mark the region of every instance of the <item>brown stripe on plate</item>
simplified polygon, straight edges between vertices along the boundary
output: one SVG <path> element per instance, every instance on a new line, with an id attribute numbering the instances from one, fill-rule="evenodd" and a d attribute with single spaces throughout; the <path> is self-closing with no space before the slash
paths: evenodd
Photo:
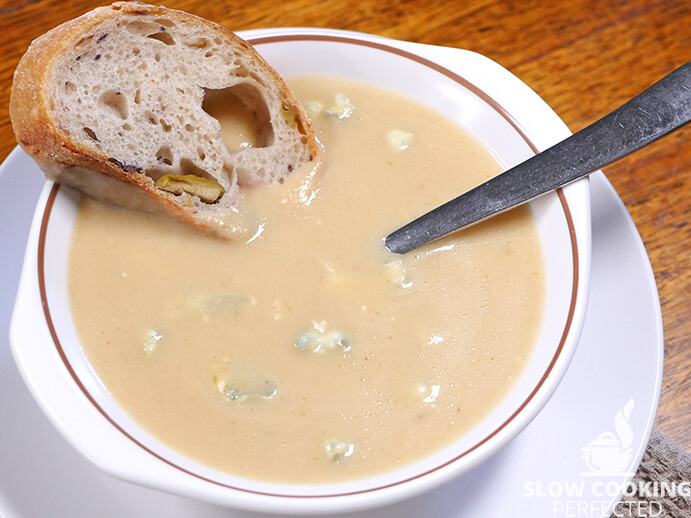
<path id="1" fill-rule="evenodd" d="M 40 296 L 48 329 L 58 353 L 68 372 L 79 388 L 93 406 L 120 432 L 139 447 L 159 460 L 184 473 L 209 483 L 230 489 L 252 494 L 284 498 L 310 499 L 339 497 L 373 492 L 400 485 L 425 476 L 450 465 L 474 451 L 492 439 L 509 425 L 531 401 L 547 380 L 560 356 L 572 325 L 578 295 L 577 291 L 579 278 L 578 246 L 571 212 L 561 187 L 556 191 L 562 207 L 569 231 L 572 248 L 572 265 L 573 269 L 572 290 L 568 314 L 558 346 L 542 377 L 522 404 L 500 425 L 492 432 L 468 449 L 450 460 L 424 472 L 388 484 L 362 490 L 338 493 L 305 495 L 285 494 L 259 491 L 231 485 L 203 476 L 187 469 L 157 453 L 134 437 L 101 407 L 79 378 L 66 355 L 54 326 L 47 298 L 44 269 L 46 236 L 49 220 L 59 188 L 54 184 L 45 207 L 40 229 L 38 248 L 38 277 Z M 413 53 L 381 43 L 340 36 L 304 34 L 251 38 L 247 41 L 254 46 L 265 44 L 295 41 L 322 41 L 349 44 L 367 47 L 394 54 L 418 63 L 443 75 L 475 94 L 490 106 L 510 124 L 536 154 L 538 149 L 507 110 L 486 93 L 458 74 L 432 61 Z"/>

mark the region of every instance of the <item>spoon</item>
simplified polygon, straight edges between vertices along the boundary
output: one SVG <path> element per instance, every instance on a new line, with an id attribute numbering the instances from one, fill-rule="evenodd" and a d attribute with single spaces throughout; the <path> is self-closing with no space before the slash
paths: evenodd
<path id="1" fill-rule="evenodd" d="M 389 251 L 402 254 L 451 232 L 486 219 L 581 178 L 635 151 L 677 129 L 691 120 L 691 63 L 686 63 L 608 115 L 546 150 L 414 220 L 386 237 L 385 245 Z"/>

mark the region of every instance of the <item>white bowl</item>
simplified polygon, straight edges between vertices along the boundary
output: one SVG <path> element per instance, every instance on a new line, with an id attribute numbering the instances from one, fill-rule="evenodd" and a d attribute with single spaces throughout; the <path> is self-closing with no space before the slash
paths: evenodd
<path id="1" fill-rule="evenodd" d="M 520 379 L 499 405 L 481 423 L 449 447 L 414 464 L 374 478 L 321 486 L 259 483 L 217 472 L 168 449 L 130 420 L 109 395 L 85 357 L 72 324 L 66 281 L 66 271 L 71 234 L 78 207 L 78 195 L 67 189 L 48 183 L 41 194 L 31 229 L 10 332 L 13 355 L 26 382 L 42 409 L 69 442 L 102 469 L 132 482 L 233 507 L 270 512 L 304 514 L 343 512 L 379 506 L 419 494 L 469 470 L 502 448 L 532 420 L 548 400 L 563 376 L 575 349 L 585 315 L 590 264 L 590 209 L 589 184 L 587 178 L 531 203 L 544 253 L 546 294 L 545 314 L 537 345 Z M 468 51 L 401 42 L 357 33 L 316 29 L 278 29 L 241 32 L 284 77 L 303 74 L 339 76 L 369 82 L 415 98 L 452 118 L 478 136 L 507 168 L 570 135 L 569 131 L 552 110 L 522 82 L 489 59 Z"/>

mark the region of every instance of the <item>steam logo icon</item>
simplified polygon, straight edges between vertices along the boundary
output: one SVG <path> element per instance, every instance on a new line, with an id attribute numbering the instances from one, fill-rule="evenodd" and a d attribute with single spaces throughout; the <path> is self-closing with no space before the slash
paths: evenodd
<path id="1" fill-rule="evenodd" d="M 582 457 L 591 472 L 583 475 L 619 475 L 626 474 L 632 458 L 633 431 L 630 425 L 630 416 L 634 406 L 634 400 L 630 398 L 623 408 L 618 411 L 614 419 L 614 425 L 615 433 L 608 431 L 603 432 L 595 439 L 582 448 Z"/>

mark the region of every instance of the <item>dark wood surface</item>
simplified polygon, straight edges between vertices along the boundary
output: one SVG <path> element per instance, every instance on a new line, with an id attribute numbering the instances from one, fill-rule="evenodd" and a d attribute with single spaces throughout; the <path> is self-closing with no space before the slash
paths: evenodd
<path id="1" fill-rule="evenodd" d="M 548 102 L 574 132 L 601 117 L 691 58 L 691 3 L 686 0 L 477 0 L 470 2 L 454 0 L 328 0 L 258 0 L 212 1 L 168 0 L 165 5 L 190 12 L 222 24 L 232 30 L 288 26 L 314 26 L 361 31 L 410 41 L 469 49 L 488 56 L 513 72 Z M 665 333 L 665 370 L 656 427 L 687 450 L 691 450 L 691 162 L 690 127 L 685 128 L 604 170 L 626 205 L 642 237 L 650 257 L 660 295 Z M 0 161 L 16 146 L 7 109 L 12 73 L 31 40 L 56 25 L 101 4 L 87 0 L 0 0 L 0 143 Z"/>

